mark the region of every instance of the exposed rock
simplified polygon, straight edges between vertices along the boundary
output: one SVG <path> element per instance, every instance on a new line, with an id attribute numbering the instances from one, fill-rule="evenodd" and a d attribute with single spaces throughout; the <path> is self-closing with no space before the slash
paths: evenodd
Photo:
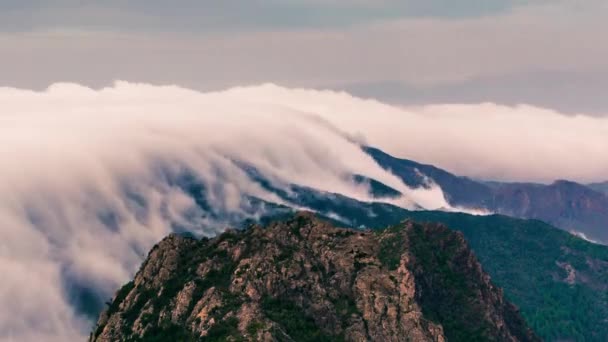
<path id="1" fill-rule="evenodd" d="M 567 272 L 567 276 L 566 277 L 563 281 L 570 285 L 574 285 L 576 281 L 576 271 L 573 266 L 567 263 L 564 263 L 556 261 L 556 264 L 565 271 Z"/>
<path id="2" fill-rule="evenodd" d="M 516 308 L 504 300 L 502 291 L 493 286 L 460 234 L 439 225 L 422 225 L 408 222 L 377 232 L 335 228 L 307 213 L 301 213 L 286 221 L 273 223 L 264 228 L 256 226 L 242 232 L 227 232 L 212 240 L 197 240 L 171 235 L 154 247 L 133 281 L 120 290 L 106 312 L 102 314 L 91 339 L 95 341 L 153 340 L 262 341 L 456 341 L 481 340 L 512 341 L 537 341 L 536 337 L 525 325 Z"/>

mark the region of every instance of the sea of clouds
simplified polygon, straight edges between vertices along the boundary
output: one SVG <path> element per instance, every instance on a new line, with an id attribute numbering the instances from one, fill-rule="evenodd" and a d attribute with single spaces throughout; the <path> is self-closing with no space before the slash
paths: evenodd
<path id="1" fill-rule="evenodd" d="M 379 181 L 403 193 L 402 197 L 385 201 L 405 208 L 452 209 L 437 186 L 412 190 L 361 150 L 361 144 L 371 144 L 394 154 L 426 162 L 432 162 L 467 175 L 488 178 L 546 180 L 564 177 L 598 180 L 608 171 L 608 119 L 584 116 L 565 116 L 548 110 L 523 106 L 511 108 L 491 104 L 430 106 L 418 108 L 398 108 L 336 92 L 284 88 L 269 84 L 210 93 L 202 93 L 174 86 L 157 86 L 119 82 L 110 87 L 96 90 L 73 84 L 55 84 L 40 92 L 0 87 L 0 272 L 3 276 L 0 287 L 0 340 L 29 341 L 64 341 L 85 339 L 93 323 L 75 304 L 77 295 L 110 298 L 115 290 L 132 276 L 152 245 L 178 227 L 199 236 L 213 236 L 225 227 L 226 221 L 205 214 L 189 193 L 173 181 L 185 170 L 208 190 L 204 195 L 211 208 L 248 218 L 257 214 L 243 202 L 252 197 L 287 206 L 293 205 L 261 186 L 241 166 L 251 165 L 276 187 L 288 189 L 289 183 L 340 194 L 362 201 L 374 201 L 367 185 L 353 182 L 352 175 L 362 175 Z"/>

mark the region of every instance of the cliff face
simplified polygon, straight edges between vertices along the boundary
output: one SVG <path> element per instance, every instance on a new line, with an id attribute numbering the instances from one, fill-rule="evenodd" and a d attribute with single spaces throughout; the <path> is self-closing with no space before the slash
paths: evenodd
<path id="1" fill-rule="evenodd" d="M 335 228 L 305 212 L 285 221 L 273 223 L 266 227 L 254 227 L 242 232 L 229 231 L 212 240 L 197 240 L 171 235 L 154 247 L 133 281 L 119 290 L 109 307 L 101 316 L 90 338 L 95 341 L 143 340 L 150 341 L 185 340 L 226 341 L 452 341 L 494 340 L 499 341 L 537 341 L 536 337 L 525 325 L 515 307 L 503 299 L 502 291 L 493 286 L 460 234 L 439 225 L 420 225 L 409 221 L 377 233 Z"/>

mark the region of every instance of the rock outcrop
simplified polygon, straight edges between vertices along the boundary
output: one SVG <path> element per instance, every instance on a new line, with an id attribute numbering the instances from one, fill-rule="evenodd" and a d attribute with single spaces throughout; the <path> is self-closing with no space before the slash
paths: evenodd
<path id="1" fill-rule="evenodd" d="M 468 247 L 462 235 L 437 224 L 418 224 L 410 221 L 376 232 L 336 228 L 308 213 L 301 213 L 285 221 L 272 223 L 266 227 L 254 226 L 244 231 L 228 231 L 216 238 L 199 240 L 171 235 L 154 247 L 133 281 L 122 287 L 100 318 L 91 336 L 92 341 L 413 341 L 534 341 L 538 340 L 526 326 L 515 307 L 505 300 L 501 290 L 493 285 Z"/>

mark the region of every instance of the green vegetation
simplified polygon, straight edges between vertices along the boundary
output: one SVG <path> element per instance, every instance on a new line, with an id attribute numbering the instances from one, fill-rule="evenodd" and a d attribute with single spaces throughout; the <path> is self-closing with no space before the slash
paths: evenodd
<path id="1" fill-rule="evenodd" d="M 353 299 L 345 295 L 343 295 L 333 303 L 335 307 L 336 312 L 340 315 L 344 317 L 348 317 L 353 314 L 359 314 L 359 310 L 357 309 L 356 304 Z M 342 323 L 346 323 L 345 319 Z"/>
<path id="2" fill-rule="evenodd" d="M 312 318 L 305 313 L 302 309 L 295 304 L 289 301 L 265 297 L 262 302 L 262 308 L 267 317 L 281 326 L 281 327 L 295 342 L 328 342 L 341 341 L 343 340 L 326 334 L 319 329 Z"/>
<path id="3" fill-rule="evenodd" d="M 234 317 L 230 317 L 223 321 L 216 324 L 210 328 L 207 334 L 204 338 L 201 338 L 201 341 L 208 342 L 226 342 L 230 337 L 232 342 L 239 342 L 244 341 L 237 328 L 238 324 L 238 319 Z"/>
<path id="4" fill-rule="evenodd" d="M 390 270 L 394 270 L 398 268 L 401 257 L 406 248 L 406 242 L 403 233 L 399 227 L 395 226 L 377 232 L 383 232 L 380 249 L 378 255 L 379 260 Z"/>
<path id="5" fill-rule="evenodd" d="M 133 281 L 131 281 L 121 287 L 117 292 L 114 299 L 110 302 L 105 304 L 109 305 L 106 313 L 108 317 L 119 310 L 119 306 L 124 300 L 134 287 Z M 100 335 L 103 329 L 103 326 L 99 326 L 94 333 L 94 338 Z"/>
<path id="6" fill-rule="evenodd" d="M 132 326 L 144 307 L 148 302 L 148 301 L 154 297 L 154 291 L 141 287 L 139 287 L 137 296 L 133 305 L 123 312 L 121 316 L 125 323 L 126 323 L 123 327 L 125 330 Z"/>
<path id="7" fill-rule="evenodd" d="M 425 318 L 442 325 L 448 341 L 486 341 L 491 340 L 491 325 L 483 316 L 488 312 L 473 299 L 479 297 L 479 281 L 475 274 L 466 274 L 466 265 L 454 264 L 454 261 L 459 259 L 458 250 L 462 245 L 452 232 L 446 229 L 434 230 L 429 233 L 424 231 L 423 226 L 416 225 L 408 231 L 410 252 L 413 256 L 414 272 L 417 276 L 416 293 Z"/>
<path id="8" fill-rule="evenodd" d="M 201 341 L 198 337 L 189 331 L 182 325 L 177 325 L 169 322 L 161 325 L 154 325 L 146 331 L 145 335 L 140 339 L 133 339 L 133 342 L 164 342 L 169 341 L 190 342 Z"/>
<path id="9" fill-rule="evenodd" d="M 441 222 L 453 229 L 462 231 L 483 267 L 491 276 L 494 283 L 504 289 L 506 298 L 518 306 L 527 322 L 537 334 L 547 341 L 565 340 L 586 341 L 608 341 L 608 247 L 589 243 L 540 221 L 515 219 L 499 215 L 483 216 L 427 211 L 429 212 L 408 212 L 407 216 L 414 220 L 424 222 Z M 571 265 L 576 271 L 577 277 L 574 284 L 570 285 L 563 281 L 568 274 L 557 262 Z"/>
<path id="10" fill-rule="evenodd" d="M 239 307 L 242 303 L 239 297 L 228 292 L 231 276 L 236 269 L 236 265 L 223 249 L 217 247 L 221 242 L 234 242 L 234 234 L 222 234 L 222 238 L 212 245 L 207 243 L 194 243 L 188 248 L 181 248 L 176 262 L 177 268 L 163 285 L 160 291 L 142 286 L 136 288 L 138 294 L 132 305 L 124 310 L 121 314 L 123 322 L 124 335 L 129 336 L 134 323 L 141 314 L 141 325 L 147 326 L 146 333 L 141 339 L 134 339 L 134 341 L 196 341 L 200 339 L 187 329 L 185 325 L 174 324 L 167 318 L 161 319 L 160 310 L 168 306 L 177 295 L 187 284 L 195 285 L 189 310 L 200 299 L 209 288 L 214 287 L 219 291 L 223 301 L 221 309 L 212 313 L 216 321 L 222 322 L 213 326 L 204 341 L 225 341 L 228 336 L 237 337 L 235 319 L 223 317 L 226 313 Z M 108 309 L 109 313 L 118 312 L 118 306 L 134 287 L 133 282 L 129 282 L 119 290 L 115 298 Z M 213 268 L 203 278 L 197 277 L 195 271 L 198 266 L 208 260 L 213 260 L 215 265 L 219 265 L 219 268 Z M 96 337 L 103 329 L 102 325 L 95 331 Z M 142 314 L 143 309 L 151 310 Z"/>
<path id="11" fill-rule="evenodd" d="M 247 327 L 247 332 L 251 337 L 255 337 L 257 335 L 258 331 L 264 328 L 265 326 L 266 325 L 262 323 L 257 321 L 252 321 Z"/>
<path id="12" fill-rule="evenodd" d="M 589 243 L 540 221 L 514 219 L 500 215 L 480 216 L 432 211 L 413 212 L 392 208 L 389 215 L 380 217 L 377 222 L 365 221 L 372 226 L 398 222 L 406 218 L 421 222 L 440 222 L 452 229 L 461 231 L 494 284 L 504 289 L 506 298 L 520 308 L 522 315 L 533 330 L 545 340 L 608 341 L 608 247 Z M 129 308 L 124 308 L 122 315 L 125 328 L 130 330 L 134 322 L 144 310 L 151 310 L 142 317 L 142 323 L 151 326 L 143 340 L 159 341 L 164 340 L 187 341 L 194 340 L 187 328 L 180 328 L 167 320 L 161 321 L 160 309 L 167 306 L 187 283 L 195 286 L 188 312 L 192 311 L 194 304 L 213 286 L 222 298 L 222 305 L 210 313 L 216 322 L 205 340 L 211 341 L 240 340 L 234 317 L 229 313 L 237 310 L 243 303 L 243 296 L 228 291 L 232 274 L 245 272 L 245 265 L 241 270 L 221 246 L 225 244 L 242 243 L 244 249 L 242 257 L 254 249 L 262 248 L 267 241 L 251 239 L 248 233 L 238 236 L 229 232 L 216 240 L 194 243 L 191 247 L 182 249 L 178 258 L 177 269 L 159 291 L 145 288 L 136 288 L 138 294 Z M 460 242 L 449 240 L 456 236 L 447 230 L 440 230 L 451 236 L 427 236 L 417 229 L 412 229 L 406 234 L 396 226 L 376 232 L 381 237 L 378 257 L 386 268 L 394 271 L 399 265 L 401 255 L 408 247 L 415 258 L 415 270 L 423 281 L 416 284 L 424 287 L 420 301 L 425 318 L 442 325 L 449 341 L 465 341 L 487 340 L 487 329 L 476 303 L 471 303 L 469 298 L 474 298 L 475 284 L 452 263 Z M 340 340 L 321 331 L 304 309 L 293 302 L 267 297 L 262 301 L 262 310 L 267 318 L 273 321 L 296 341 L 333 341 Z M 337 313 L 343 318 L 357 312 L 356 304 L 346 296 L 332 300 Z M 118 306 L 134 288 L 132 281 L 121 288 L 108 308 L 109 314 L 119 311 Z M 277 265 L 293 262 L 293 247 L 286 247 L 275 259 Z M 250 336 L 270 327 L 259 321 L 254 321 L 246 329 Z M 196 269 L 210 259 L 215 266 L 203 277 L 196 276 Z M 290 224 L 294 234 L 299 234 L 298 227 L 306 221 L 299 219 Z M 352 221 L 358 224 L 365 220 L 355 215 Z M 363 267 L 356 256 L 355 269 Z M 573 270 L 574 276 L 569 283 L 565 281 Z M 378 204 L 376 212 L 389 208 Z M 342 236 L 353 232 L 345 231 L 336 234 Z M 342 211 L 339 215 L 352 219 Z M 99 327 L 95 334 L 99 334 L 104 327 Z M 258 271 L 251 274 L 260 278 Z"/>

